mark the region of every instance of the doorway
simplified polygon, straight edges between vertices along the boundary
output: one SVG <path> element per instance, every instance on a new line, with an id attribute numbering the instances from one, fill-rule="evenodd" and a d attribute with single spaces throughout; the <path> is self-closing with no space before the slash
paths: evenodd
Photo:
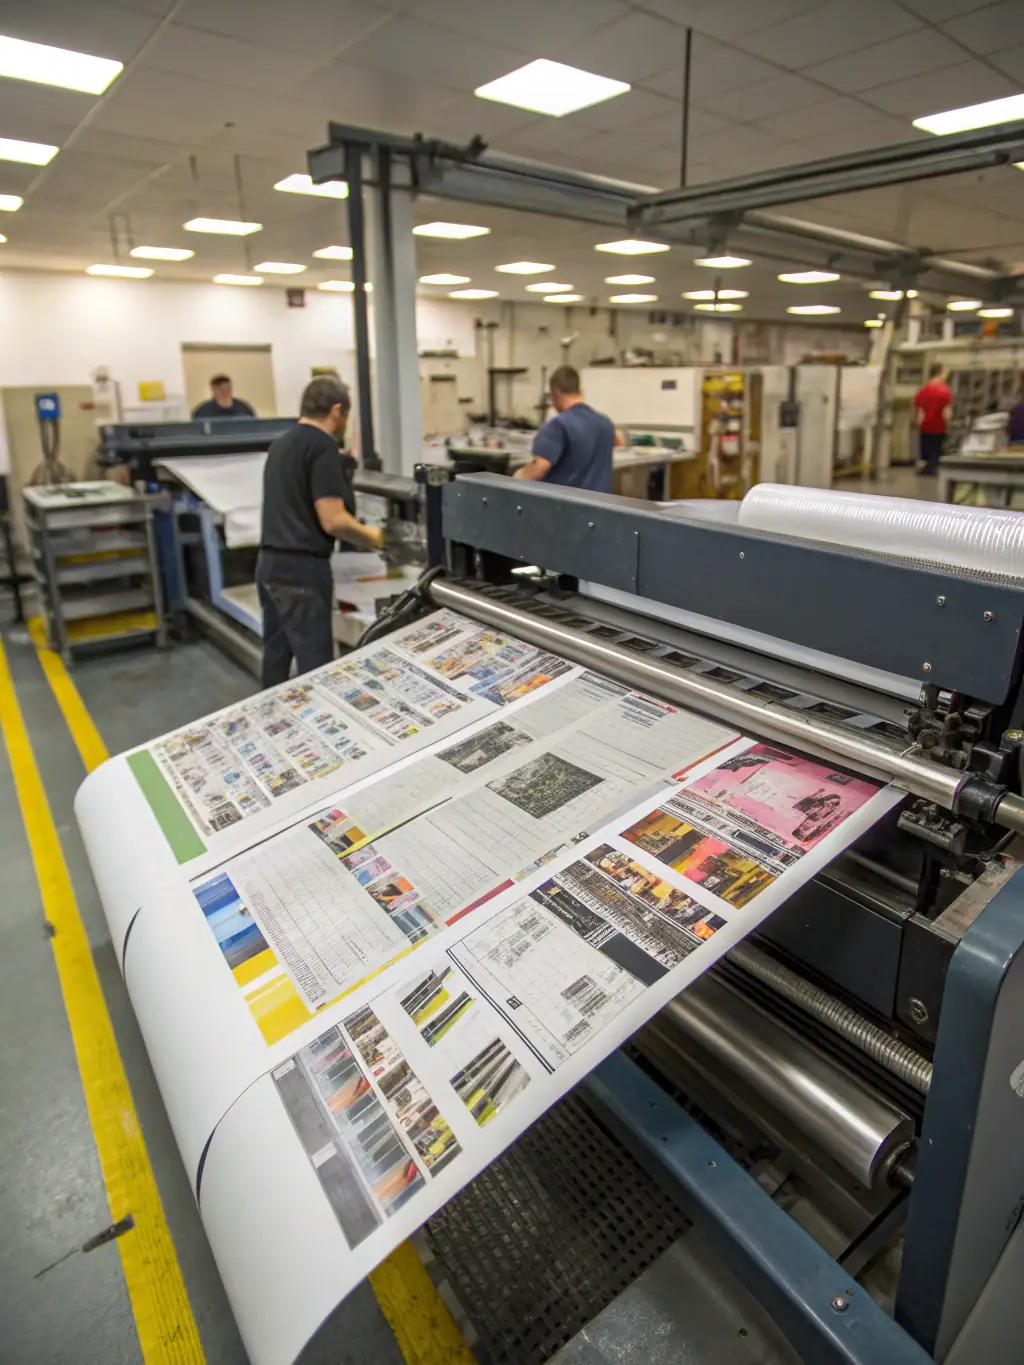
<path id="1" fill-rule="evenodd" d="M 277 416 L 276 394 L 270 345 L 210 345 L 195 343 L 182 343 L 182 358 L 187 402 L 190 411 L 211 397 L 209 382 L 213 375 L 226 374 L 232 378 L 234 396 L 248 402 L 260 418 Z"/>

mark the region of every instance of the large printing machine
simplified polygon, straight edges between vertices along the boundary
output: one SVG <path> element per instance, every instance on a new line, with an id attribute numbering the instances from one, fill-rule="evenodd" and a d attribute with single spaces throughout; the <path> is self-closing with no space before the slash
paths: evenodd
<path id="1" fill-rule="evenodd" d="M 1024 879 L 1021 875 L 1024 581 L 705 521 L 656 504 L 475 474 L 426 490 L 431 569 L 419 587 L 420 607 L 448 607 L 655 694 L 903 788 L 908 796 L 888 817 L 768 920 L 756 936 L 680 997 L 586 1083 L 590 1104 L 676 1199 L 719 1261 L 766 1307 L 803 1361 L 1009 1365 L 1024 1358 L 1024 954 Z"/>
<path id="2" fill-rule="evenodd" d="M 127 467 L 132 484 L 166 494 L 162 509 L 156 512 L 156 527 L 168 612 L 184 614 L 254 672 L 258 672 L 262 626 L 254 580 L 258 538 L 254 524 L 251 533 L 232 538 L 226 529 L 224 512 L 195 494 L 183 477 L 182 461 L 217 456 L 252 462 L 253 506 L 245 509 L 257 524 L 262 462 L 271 443 L 294 425 L 295 418 L 253 419 L 227 418 L 178 423 L 108 425 L 101 428 L 100 458 L 105 465 Z M 414 480 L 359 466 L 348 456 L 357 515 L 371 524 L 402 523 L 414 533 L 421 520 L 422 489 Z M 398 581 L 372 585 L 349 576 L 347 596 L 352 598 L 352 613 L 338 617 L 335 634 L 342 643 L 351 645 L 373 617 L 374 593 L 384 598 L 407 586 L 412 571 L 402 571 Z M 343 566 L 350 558 L 342 553 L 335 560 Z"/>

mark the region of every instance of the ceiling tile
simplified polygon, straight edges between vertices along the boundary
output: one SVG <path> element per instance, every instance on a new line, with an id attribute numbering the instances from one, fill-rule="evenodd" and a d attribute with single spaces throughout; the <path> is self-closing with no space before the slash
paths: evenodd
<path id="1" fill-rule="evenodd" d="M 398 15 L 388 23 L 346 50 L 345 61 L 357 66 L 364 66 L 414 80 L 421 80 L 426 73 L 433 82 L 465 92 L 471 92 L 480 85 L 501 76 L 521 64 L 515 53 L 471 36 L 458 34 L 404 15 Z"/>
<path id="2" fill-rule="evenodd" d="M 320 121 L 314 140 L 321 143 L 326 135 L 326 123 L 331 120 L 371 126 L 375 123 L 405 124 L 404 132 L 430 131 L 429 120 L 431 114 L 458 99 L 460 92 L 422 79 L 411 78 L 397 83 L 388 73 L 343 61 L 328 63 L 284 93 L 289 98 L 310 109 L 318 108 Z M 522 118 L 533 117 L 516 111 Z"/>
<path id="3" fill-rule="evenodd" d="M 920 26 L 919 21 L 893 0 L 830 0 L 808 13 L 735 39 L 736 46 L 786 67 L 794 69 L 808 67 L 874 42 L 884 41 Z"/>
<path id="4" fill-rule="evenodd" d="M 35 0 L 4 0 L 2 8 L 2 31 L 7 36 L 70 49 L 127 63 L 131 60 L 158 26 L 158 21 L 153 15 L 124 9 L 119 5 L 68 0 L 47 0 L 44 5 Z"/>
<path id="5" fill-rule="evenodd" d="M 685 28 L 635 10 L 573 44 L 571 62 L 587 70 L 619 80 L 633 82 L 674 67 L 681 72 L 685 50 Z"/>
<path id="6" fill-rule="evenodd" d="M 846 128 L 837 128 L 821 136 L 809 125 L 802 134 L 804 140 L 818 146 L 822 156 L 843 154 L 870 150 L 877 147 L 892 146 L 925 138 L 929 135 L 914 129 L 906 122 L 898 119 L 878 116 L 872 117 L 870 111 L 866 111 L 866 121 Z"/>
<path id="7" fill-rule="evenodd" d="M 1019 83 L 1024 86 L 1024 44 L 1007 50 L 992 54 L 989 59 L 993 65 Z"/>
<path id="8" fill-rule="evenodd" d="M 585 5 L 576 0 L 516 0 L 515 4 L 483 4 L 478 0 L 416 0 L 408 9 L 417 20 L 499 44 L 504 44 L 532 56 L 552 56 L 571 64 L 577 64 L 572 52 L 559 49 L 593 33 L 603 25 L 624 16 L 630 7 L 622 0 L 586 0 Z"/>
<path id="9" fill-rule="evenodd" d="M 982 55 L 997 52 L 1024 42 L 1024 4 L 1019 0 L 1004 0 L 968 15 L 964 15 L 943 24 L 944 31 L 971 50 Z"/>
<path id="10" fill-rule="evenodd" d="M 999 76 L 982 62 L 967 61 L 942 70 L 881 86 L 866 92 L 861 96 L 865 101 L 888 113 L 906 115 L 909 119 L 1018 93 L 1017 87 L 1009 78 Z"/>
<path id="11" fill-rule="evenodd" d="M 761 126 L 782 138 L 800 139 L 812 135 L 816 137 L 829 134 L 835 131 L 856 128 L 874 116 L 860 101 L 843 96 L 835 96 L 820 100 L 814 104 L 766 116 L 758 120 Z"/>
<path id="12" fill-rule="evenodd" d="M 821 86 L 800 76 L 792 74 L 777 74 L 770 78 L 725 94 L 702 97 L 700 106 L 725 117 L 745 122 L 759 120 L 765 116 L 814 104 L 820 101 L 824 92 Z"/>
<path id="13" fill-rule="evenodd" d="M 90 125 L 79 134 L 74 143 L 74 151 L 94 154 L 112 158 L 123 159 L 150 167 L 164 164 L 186 156 L 189 150 L 187 145 L 111 131 Z"/>
<path id="14" fill-rule="evenodd" d="M 280 93 L 308 73 L 315 60 L 308 55 L 297 54 L 176 24 L 167 26 L 148 47 L 145 56 L 145 67 L 178 73 L 194 79 L 274 94 Z"/>
<path id="15" fill-rule="evenodd" d="M 699 33 L 728 41 L 761 28 L 781 22 L 814 9 L 823 0 L 760 0 L 753 6 L 749 0 L 634 0 L 635 7 L 648 10 L 684 26 L 690 25 Z"/>
<path id="16" fill-rule="evenodd" d="M 390 22 L 394 12 L 369 0 L 288 0 L 288 4 L 266 3 L 259 5 L 257 18 L 255 0 L 187 0 L 175 17 L 179 23 L 225 36 L 243 38 L 278 51 L 304 54 L 323 59 L 336 56 L 380 25 Z"/>
<path id="17" fill-rule="evenodd" d="M 920 29 L 883 43 L 878 43 L 820 64 L 814 70 L 815 78 L 836 90 L 852 93 L 956 64 L 964 59 L 964 52 L 952 41 L 934 29 Z"/>
<path id="18" fill-rule="evenodd" d="M 748 124 L 737 124 L 692 140 L 691 153 L 696 161 L 709 162 L 759 151 L 778 145 L 779 139 L 759 128 Z"/>
<path id="19" fill-rule="evenodd" d="M 992 0 L 902 0 L 905 6 L 928 22 L 936 23 L 986 7 Z"/>
<path id="20" fill-rule="evenodd" d="M 46 142 L 61 145 L 93 108 L 96 102 L 94 96 L 23 82 L 0 79 L 0 133 L 4 136 Z"/>
<path id="21" fill-rule="evenodd" d="M 531 112 L 482 100 L 470 95 L 450 96 L 444 107 L 432 109 L 421 128 L 410 128 L 408 119 L 404 120 L 404 131 L 421 131 L 427 136 L 437 136 L 465 144 L 477 133 L 493 144 L 495 150 L 501 151 L 504 137 L 537 121 L 537 115 Z"/>
<path id="22" fill-rule="evenodd" d="M 679 122 L 681 104 L 678 98 L 674 99 L 644 89 L 634 88 L 614 98 L 565 116 L 558 121 L 577 127 L 582 131 L 612 131 L 645 120 L 660 119 L 673 126 Z"/>

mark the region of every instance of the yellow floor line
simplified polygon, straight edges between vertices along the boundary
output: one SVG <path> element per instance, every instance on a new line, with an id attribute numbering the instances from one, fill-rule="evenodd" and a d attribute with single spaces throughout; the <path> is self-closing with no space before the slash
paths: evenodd
<path id="1" fill-rule="evenodd" d="M 202 1365 L 204 1356 L 93 959 L 4 652 L 0 642 L 0 722 L 41 895 L 44 914 L 52 929 L 51 941 L 90 1120 L 106 1188 L 112 1223 L 131 1215 L 135 1227 L 116 1240 L 145 1365 Z"/>
<path id="2" fill-rule="evenodd" d="M 411 1244 L 400 1245 L 368 1278 L 407 1365 L 475 1365 L 475 1357 L 462 1337 L 448 1309 Z M 42 621 L 36 617 L 28 626 L 43 669 L 87 771 L 91 771 L 110 755 L 59 654 L 48 648 Z"/>

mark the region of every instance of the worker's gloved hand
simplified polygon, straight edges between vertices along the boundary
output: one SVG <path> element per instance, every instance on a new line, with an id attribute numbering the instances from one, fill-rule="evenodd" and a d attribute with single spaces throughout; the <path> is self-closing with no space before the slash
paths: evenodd
<path id="1" fill-rule="evenodd" d="M 399 568 L 411 564 L 422 563 L 425 556 L 422 533 L 416 522 L 393 518 L 388 521 L 383 529 L 381 552 L 389 568 Z"/>

